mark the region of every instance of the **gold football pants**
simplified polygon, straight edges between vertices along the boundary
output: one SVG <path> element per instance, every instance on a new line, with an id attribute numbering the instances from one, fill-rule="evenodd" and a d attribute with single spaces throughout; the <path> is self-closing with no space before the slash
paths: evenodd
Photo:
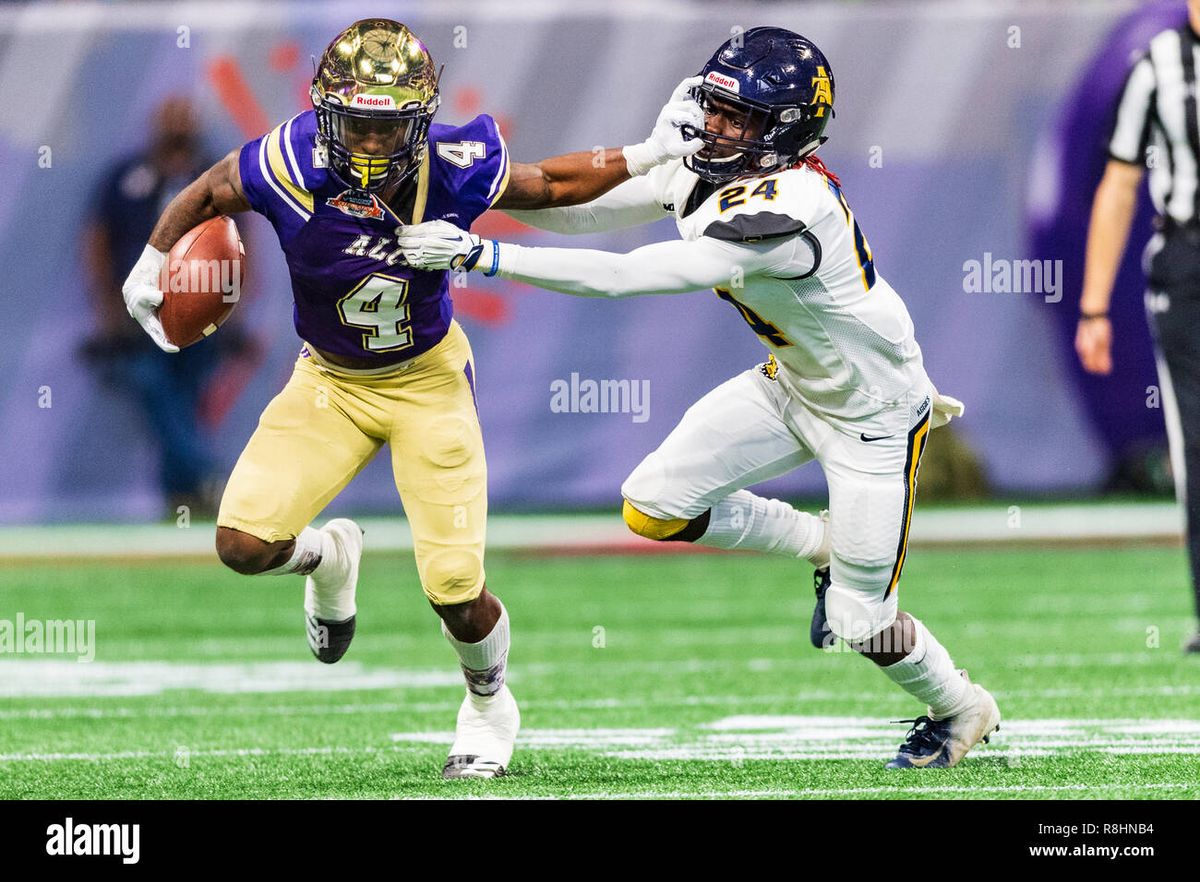
<path id="1" fill-rule="evenodd" d="M 474 396 L 474 366 L 468 339 L 457 322 L 453 322 L 445 338 L 433 348 L 390 372 L 368 375 L 356 374 L 318 363 L 305 347 L 288 382 L 262 413 L 259 424 L 235 466 L 221 502 L 217 525 L 242 531 L 268 542 L 296 537 L 367 464 L 385 442 L 390 445 L 394 478 L 414 538 L 416 563 L 424 592 L 437 605 L 457 604 L 475 599 L 483 591 L 486 514 L 486 463 Z"/>

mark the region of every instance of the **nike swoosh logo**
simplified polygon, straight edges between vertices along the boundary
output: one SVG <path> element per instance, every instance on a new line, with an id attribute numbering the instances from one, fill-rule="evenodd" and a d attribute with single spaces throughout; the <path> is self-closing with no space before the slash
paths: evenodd
<path id="1" fill-rule="evenodd" d="M 871 442 L 891 438 L 895 435 L 879 436 L 868 436 L 865 434 L 860 433 L 860 439 L 865 442 Z"/>

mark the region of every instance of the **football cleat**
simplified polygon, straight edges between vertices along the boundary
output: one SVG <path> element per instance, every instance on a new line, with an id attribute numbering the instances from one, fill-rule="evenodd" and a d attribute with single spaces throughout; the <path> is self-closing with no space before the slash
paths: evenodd
<path id="1" fill-rule="evenodd" d="M 1200 632 L 1192 636 L 1183 646 L 1183 651 L 1188 654 L 1200 654 Z"/>
<path id="2" fill-rule="evenodd" d="M 505 775 L 513 752 L 515 739 L 520 726 L 519 707 L 506 684 L 493 696 L 480 696 L 468 691 L 458 713 L 455 739 L 442 772 L 443 779 L 474 778 L 493 778 Z"/>
<path id="3" fill-rule="evenodd" d="M 326 664 L 332 664 L 338 661 L 348 649 L 355 633 L 357 617 L 353 616 L 343 622 L 331 622 L 317 618 L 310 614 L 306 614 L 306 632 L 310 649 L 318 660 Z"/>
<path id="4" fill-rule="evenodd" d="M 826 593 L 831 584 L 829 567 L 814 570 L 814 586 L 816 597 L 816 603 L 810 625 L 810 640 L 813 646 L 818 649 L 826 649 L 833 645 L 836 639 L 829 626 L 826 614 Z"/>
<path id="5" fill-rule="evenodd" d="M 323 663 L 330 664 L 337 662 L 347 651 L 354 636 L 356 627 L 356 615 L 340 621 L 332 621 L 316 617 L 316 586 L 311 574 L 306 577 L 305 598 L 306 634 L 310 649 L 315 657 Z M 320 530 L 332 537 L 337 558 L 335 562 L 341 573 L 339 591 L 349 591 L 352 598 L 355 592 L 363 546 L 363 531 L 354 521 L 343 518 L 329 520 Z"/>
<path id="6" fill-rule="evenodd" d="M 947 768 L 956 765 L 968 751 L 978 743 L 988 743 L 991 734 L 999 729 L 1000 713 L 994 698 L 981 686 L 971 683 L 965 671 L 961 672 L 976 700 L 968 708 L 952 717 L 936 720 L 929 716 L 920 716 L 916 719 L 899 721 L 913 724 L 897 754 L 885 767 L 889 769 L 918 768 Z"/>

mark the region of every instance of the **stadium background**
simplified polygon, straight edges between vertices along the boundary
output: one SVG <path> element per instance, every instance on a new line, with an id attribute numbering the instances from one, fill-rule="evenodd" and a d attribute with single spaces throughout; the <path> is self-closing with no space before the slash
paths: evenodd
<path id="1" fill-rule="evenodd" d="M 1182 15 L 1182 4 L 1076 3 L 535 3 L 405 3 L 377 5 L 410 24 L 445 68 L 439 122 L 462 122 L 483 111 L 500 119 L 514 159 L 530 161 L 565 151 L 640 141 L 676 81 L 699 68 L 736 22 L 773 21 L 815 38 L 834 63 L 838 112 L 822 155 L 839 174 L 883 274 L 906 298 L 931 375 L 942 390 L 968 402 L 960 436 L 977 454 L 992 488 L 1004 497 L 1096 493 L 1129 450 L 1163 448 L 1162 411 L 1147 406 L 1147 388 L 1155 385 L 1133 242 L 1118 296 L 1118 372 L 1102 381 L 1082 377 L 1071 344 L 1089 196 L 1103 161 L 1104 120 L 1091 111 L 1119 87 L 1131 46 L 1156 22 Z M 153 467 L 156 451 L 130 402 L 94 375 L 76 351 L 92 325 L 78 240 L 93 186 L 102 169 L 144 142 L 148 115 L 167 94 L 188 93 L 202 108 L 207 151 L 218 156 L 306 106 L 311 59 L 344 24 L 377 8 L 363 3 L 54 3 L 0 6 L 0 158 L 0 245 L 5 311 L 0 327 L 0 523 L 150 519 L 163 511 Z M 613 303 L 586 301 L 474 276 L 468 289 L 455 291 L 458 314 L 475 347 L 493 510 L 609 508 L 625 475 L 701 393 L 764 357 L 757 339 L 711 292 Z M 209 428 L 227 473 L 270 396 L 284 384 L 299 345 L 292 329 L 286 269 L 272 233 L 261 217 L 239 217 L 249 248 L 248 296 L 233 320 L 261 346 L 251 370 L 222 375 L 209 400 Z M 635 423 L 630 414 L 554 413 L 550 383 L 572 376 L 650 382 L 649 420 Z M 964 262 L 995 260 L 1062 259 L 1062 301 L 1037 293 L 967 293 Z M 385 456 L 357 478 L 330 510 L 388 514 L 399 510 Z M 567 242 L 623 250 L 676 235 L 671 221 L 652 227 Z M 475 226 L 479 232 L 529 244 L 553 240 L 494 212 Z M 771 493 L 819 497 L 824 480 L 812 466 L 769 484 Z M 52 147 L 52 167 L 38 167 L 41 147 Z M 52 407 L 38 406 L 43 388 L 52 390 Z"/>
<path id="2" fill-rule="evenodd" d="M 0 636 L 21 620 L 95 627 L 84 665 L 67 650 L 23 653 L 0 640 L 0 798 L 221 798 L 445 796 L 791 798 L 1200 798 L 1200 685 L 1179 644 L 1195 631 L 1179 510 L 1170 495 L 1136 252 L 1149 229 L 1145 203 L 1115 296 L 1117 372 L 1101 380 L 1081 376 L 1071 345 L 1088 208 L 1103 161 L 1109 110 L 1134 48 L 1165 22 L 1182 20 L 1183 2 L 913 0 L 909 2 L 426 2 L 0 3 L 0 613 Z M 333 667 L 314 662 L 303 637 L 298 579 L 246 579 L 214 559 L 212 520 L 175 513 L 158 490 L 155 443 L 130 397 L 107 385 L 78 353 L 94 330 L 80 237 L 97 177 L 147 140 L 146 120 L 165 96 L 184 92 L 202 108 L 206 151 L 217 156 L 303 108 L 314 55 L 349 21 L 377 12 L 407 21 L 445 65 L 441 122 L 494 113 L 517 160 L 642 140 L 669 91 L 739 25 L 782 24 L 812 37 L 833 60 L 838 111 L 823 156 L 840 175 L 882 272 L 906 300 L 938 388 L 967 401 L 967 418 L 937 432 L 926 455 L 903 582 L 903 606 L 936 629 L 961 665 L 998 696 L 1004 731 L 947 775 L 897 777 L 882 770 L 918 706 L 863 660 L 807 646 L 812 590 L 808 566 L 780 557 L 712 553 L 633 537 L 615 511 L 621 480 L 699 394 L 764 357 L 754 334 L 711 292 L 601 304 L 473 277 L 455 307 L 474 344 L 490 478 L 488 580 L 511 612 L 514 638 L 508 674 L 524 718 L 511 776 L 481 785 L 438 778 L 462 693 L 461 676 L 421 591 L 386 457 L 378 458 L 332 507 L 366 525 L 357 635 L 348 656 Z M 214 340 L 240 330 L 258 342 L 258 360 L 221 375 L 205 405 L 221 468 L 226 473 L 297 354 L 284 263 L 267 224 L 252 214 L 238 218 L 250 252 L 246 300 Z M 551 384 L 572 377 L 650 382 L 650 416 L 553 412 Z M 967 293 L 964 263 L 992 260 L 1062 260 L 1063 295 Z M 819 468 L 810 465 L 767 489 L 811 508 L 824 495 Z M 671 224 L 568 242 L 623 250 L 676 235 Z M 528 244 L 556 241 L 490 213 L 476 230 Z M 979 493 L 971 459 L 982 465 L 990 497 L 942 502 Z M 1005 831 L 973 825 L 1000 855 Z M 1143 464 L 1140 480 L 1112 481 L 1131 462 Z M 1113 496 L 1119 487 L 1151 490 L 1149 497 Z"/>

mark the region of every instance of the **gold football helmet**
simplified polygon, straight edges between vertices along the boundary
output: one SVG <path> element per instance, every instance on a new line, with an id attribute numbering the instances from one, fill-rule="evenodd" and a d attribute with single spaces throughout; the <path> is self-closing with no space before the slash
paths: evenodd
<path id="1" fill-rule="evenodd" d="M 440 102 L 437 72 L 428 50 L 404 24 L 391 20 L 374 18 L 357 21 L 332 40 L 320 59 L 310 92 L 318 120 L 318 138 L 328 155 L 328 168 L 346 187 L 376 193 L 415 174 L 425 154 L 429 126 Z"/>

